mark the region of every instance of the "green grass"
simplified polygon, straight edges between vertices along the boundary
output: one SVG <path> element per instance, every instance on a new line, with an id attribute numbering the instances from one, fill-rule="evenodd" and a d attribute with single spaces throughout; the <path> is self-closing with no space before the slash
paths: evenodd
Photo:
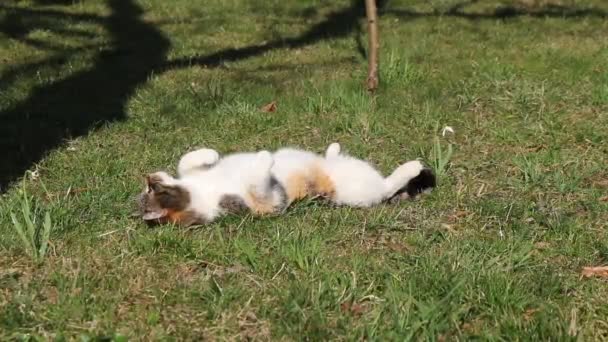
<path id="1" fill-rule="evenodd" d="M 96 0 L 11 0 L 0 3 L 0 145 L 3 151 L 0 178 L 0 340 L 30 336 L 40 339 L 128 338 L 132 339 L 379 340 L 604 340 L 608 338 L 607 280 L 579 277 L 583 266 L 608 264 L 608 172 L 608 20 L 608 6 L 601 0 L 540 1 L 527 7 L 524 2 L 484 1 L 453 10 L 456 1 L 389 0 L 381 15 L 381 88 L 374 97 L 364 92 L 366 61 L 359 51 L 366 41 L 364 23 L 349 1 L 292 0 L 288 1 Z M 321 152 L 335 140 L 351 153 L 370 160 L 386 173 L 401 162 L 422 156 L 430 165 L 444 165 L 437 190 L 422 200 L 367 209 L 331 208 L 315 201 L 298 202 L 283 217 L 230 217 L 203 228 L 185 230 L 170 226 L 149 228 L 130 215 L 145 173 L 162 169 L 174 172 L 179 156 L 192 148 L 209 145 L 223 153 L 295 145 Z M 31 258 L 15 231 L 10 213 L 21 214 L 24 186 L 37 213 L 49 213 L 53 228 L 43 264 Z M 263 113 L 258 108 L 277 100 L 277 112 Z M 456 134 L 442 137 L 440 127 L 453 126 Z M 454 146 L 449 165 L 444 164 L 448 144 Z M 437 157 L 436 136 L 444 157 Z"/>

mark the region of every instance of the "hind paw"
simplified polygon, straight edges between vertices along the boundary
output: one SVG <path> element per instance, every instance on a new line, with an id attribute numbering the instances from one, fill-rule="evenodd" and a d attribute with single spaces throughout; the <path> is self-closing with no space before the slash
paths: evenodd
<path id="1" fill-rule="evenodd" d="M 335 157 L 339 155 L 341 151 L 341 147 L 339 143 L 335 142 L 331 144 L 330 144 L 326 151 L 325 156 L 326 158 L 331 157 Z"/>

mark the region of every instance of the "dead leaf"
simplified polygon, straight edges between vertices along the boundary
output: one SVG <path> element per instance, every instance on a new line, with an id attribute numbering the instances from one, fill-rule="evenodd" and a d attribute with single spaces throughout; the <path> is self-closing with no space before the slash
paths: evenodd
<path id="1" fill-rule="evenodd" d="M 274 112 L 277 110 L 277 105 L 276 101 L 273 101 L 263 106 L 260 110 L 267 113 Z"/>
<path id="2" fill-rule="evenodd" d="M 469 323 L 463 323 L 461 327 L 464 331 L 472 331 L 473 329 L 473 325 Z"/>
<path id="3" fill-rule="evenodd" d="M 594 181 L 593 180 L 592 185 L 599 188 L 608 188 L 608 179 L 599 179 L 601 180 Z"/>
<path id="4" fill-rule="evenodd" d="M 270 331 L 268 322 L 258 319 L 254 312 L 248 311 L 239 315 L 239 321 L 238 323 L 240 331 L 241 340 L 253 341 L 258 340 L 269 340 Z"/>
<path id="5" fill-rule="evenodd" d="M 538 242 L 533 245 L 538 249 L 546 249 L 551 246 L 550 245 L 548 242 Z"/>
<path id="6" fill-rule="evenodd" d="M 545 145 L 541 145 L 543 144 L 539 145 L 536 145 L 528 146 L 526 149 L 527 152 L 537 152 L 545 148 Z"/>
<path id="7" fill-rule="evenodd" d="M 598 199 L 600 200 L 598 201 L 603 202 L 608 202 L 608 196 L 604 196 Z"/>
<path id="8" fill-rule="evenodd" d="M 441 226 L 445 229 L 451 233 L 456 233 L 456 231 L 453 227 L 453 225 L 444 223 L 442 223 Z"/>
<path id="9" fill-rule="evenodd" d="M 524 320 L 527 321 L 531 321 L 536 313 L 540 311 L 540 309 L 536 308 L 532 308 L 527 310 L 524 312 Z"/>
<path id="10" fill-rule="evenodd" d="M 340 306 L 342 312 L 347 313 L 353 314 L 355 316 L 360 316 L 367 311 L 367 306 L 363 304 L 354 303 L 348 302 L 343 302 Z"/>
<path id="11" fill-rule="evenodd" d="M 51 304 L 56 305 L 59 301 L 59 292 L 56 287 L 51 287 L 47 289 L 44 292 L 46 300 Z"/>
<path id="12" fill-rule="evenodd" d="M 601 266 L 597 267 L 584 267 L 582 272 L 580 274 L 584 277 L 591 277 L 595 276 L 604 278 L 608 278 L 608 266 Z"/>
<path id="13" fill-rule="evenodd" d="M 11 269 L 1 270 L 0 271 L 0 281 L 7 279 L 17 279 L 22 276 L 23 273 L 16 269 L 15 269 L 9 268 Z"/>
<path id="14" fill-rule="evenodd" d="M 389 241 L 389 242 L 386 243 L 386 245 L 391 251 L 396 252 L 403 253 L 408 251 L 409 247 L 405 244 L 398 243 Z"/>
<path id="15" fill-rule="evenodd" d="M 578 328 L 577 327 L 577 312 L 575 308 L 574 307 L 571 311 L 571 318 L 568 331 L 568 335 L 572 337 L 573 337 L 577 335 Z"/>
<path id="16" fill-rule="evenodd" d="M 465 218 L 471 214 L 469 211 L 465 210 L 460 210 L 456 211 L 447 217 L 448 222 L 450 223 L 454 223 L 458 222 L 461 218 Z"/>

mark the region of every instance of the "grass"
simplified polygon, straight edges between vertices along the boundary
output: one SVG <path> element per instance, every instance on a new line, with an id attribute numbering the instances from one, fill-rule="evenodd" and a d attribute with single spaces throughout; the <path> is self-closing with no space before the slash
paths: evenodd
<path id="1" fill-rule="evenodd" d="M 26 253 L 35 261 L 40 262 L 45 258 L 48 247 L 50 235 L 52 228 L 52 222 L 49 212 L 44 213 L 44 220 L 41 225 L 38 222 L 40 216 L 35 205 L 31 202 L 25 189 L 22 192 L 21 206 L 20 210 L 23 221 L 13 212 L 10 213 L 12 223 Z"/>
<path id="2" fill-rule="evenodd" d="M 154 339 L 357 340 L 603 340 L 608 338 L 608 290 L 605 279 L 579 277 L 583 266 L 608 264 L 607 203 L 608 79 L 608 6 L 601 0 L 554 0 L 533 2 L 485 1 L 456 8 L 457 1 L 394 0 L 386 3 L 381 15 L 381 88 L 374 97 L 364 92 L 366 61 L 360 52 L 366 33 L 355 2 L 292 1 L 90 0 L 26 0 L 0 3 L 0 145 L 5 154 L 0 169 L 0 338 L 149 340 Z M 179 155 L 195 147 L 210 146 L 224 152 L 296 145 L 321 152 L 335 140 L 351 153 L 370 160 L 386 173 L 402 161 L 436 155 L 426 163 L 444 166 L 436 191 L 420 200 L 365 210 L 329 207 L 314 201 L 297 202 L 283 217 L 230 217 L 203 228 L 186 230 L 168 226 L 150 229 L 130 215 L 134 208 L 132 198 L 142 187 L 142 174 L 160 169 L 174 172 Z M 12 224 L 11 213 L 21 213 L 24 188 L 38 209 L 53 219 L 49 246 L 42 264 L 30 258 Z M 258 108 L 277 100 L 277 112 L 265 113 Z M 456 134 L 443 137 L 437 127 L 452 126 Z M 453 152 L 446 166 L 446 151 L 451 144 Z M 38 176 L 21 178 L 28 169 Z"/>

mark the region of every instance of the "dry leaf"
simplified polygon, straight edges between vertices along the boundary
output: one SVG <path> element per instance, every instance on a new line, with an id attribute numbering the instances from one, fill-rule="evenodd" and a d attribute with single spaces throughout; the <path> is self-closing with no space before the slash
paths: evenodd
<path id="1" fill-rule="evenodd" d="M 601 188 L 608 188 L 608 179 L 600 179 L 602 180 L 593 181 L 592 184 L 593 186 Z"/>
<path id="2" fill-rule="evenodd" d="M 591 277 L 595 276 L 604 278 L 608 278 L 608 266 L 601 266 L 597 267 L 584 267 L 582 272 L 580 274 L 584 277 Z"/>
<path id="3" fill-rule="evenodd" d="M 18 279 L 23 273 L 16 269 L 8 269 L 4 270 L 0 270 L 0 281 L 11 278 L 14 279 Z"/>
<path id="4" fill-rule="evenodd" d="M 45 293 L 46 300 L 51 304 L 56 305 L 59 301 L 59 293 L 56 287 L 51 287 L 44 291 Z"/>
<path id="5" fill-rule="evenodd" d="M 533 245 L 538 249 L 545 249 L 550 247 L 550 244 L 547 242 L 538 242 Z"/>
<path id="6" fill-rule="evenodd" d="M 526 151 L 529 152 L 537 152 L 545 148 L 545 146 L 541 144 L 542 145 L 535 145 L 526 147 Z"/>
<path id="7" fill-rule="evenodd" d="M 277 110 L 277 106 L 276 101 L 272 101 L 264 106 L 260 109 L 262 112 L 271 113 L 269 112 L 274 112 Z"/>
<path id="8" fill-rule="evenodd" d="M 569 327 L 568 331 L 568 335 L 572 337 L 576 336 L 577 334 L 578 329 L 577 326 L 577 312 L 575 308 L 574 307 L 571 311 L 571 318 Z"/>
<path id="9" fill-rule="evenodd" d="M 389 242 L 386 243 L 386 245 L 390 250 L 394 252 L 398 252 L 403 253 L 408 251 L 409 247 L 405 244 L 398 243 L 389 241 Z"/>
<path id="10" fill-rule="evenodd" d="M 350 313 L 356 316 L 360 316 L 366 311 L 367 307 L 364 305 L 355 303 L 347 302 L 343 302 L 340 306 L 342 312 L 346 313 Z"/>
<path id="11" fill-rule="evenodd" d="M 457 222 L 460 218 L 465 218 L 471 214 L 469 211 L 465 210 L 457 210 L 459 211 L 455 211 L 452 215 L 448 216 L 448 221 L 451 223 Z"/>
<path id="12" fill-rule="evenodd" d="M 608 196 L 604 196 L 598 199 L 600 200 L 598 201 L 603 202 L 608 202 Z"/>
<path id="13" fill-rule="evenodd" d="M 540 309 L 536 308 L 532 308 L 527 310 L 524 312 L 524 319 L 525 321 L 529 321 L 532 320 L 535 314 L 536 313 L 540 311 Z"/>
<path id="14" fill-rule="evenodd" d="M 442 223 L 441 226 L 445 229 L 451 233 L 456 233 L 456 231 L 453 227 L 453 225 L 444 223 Z"/>

